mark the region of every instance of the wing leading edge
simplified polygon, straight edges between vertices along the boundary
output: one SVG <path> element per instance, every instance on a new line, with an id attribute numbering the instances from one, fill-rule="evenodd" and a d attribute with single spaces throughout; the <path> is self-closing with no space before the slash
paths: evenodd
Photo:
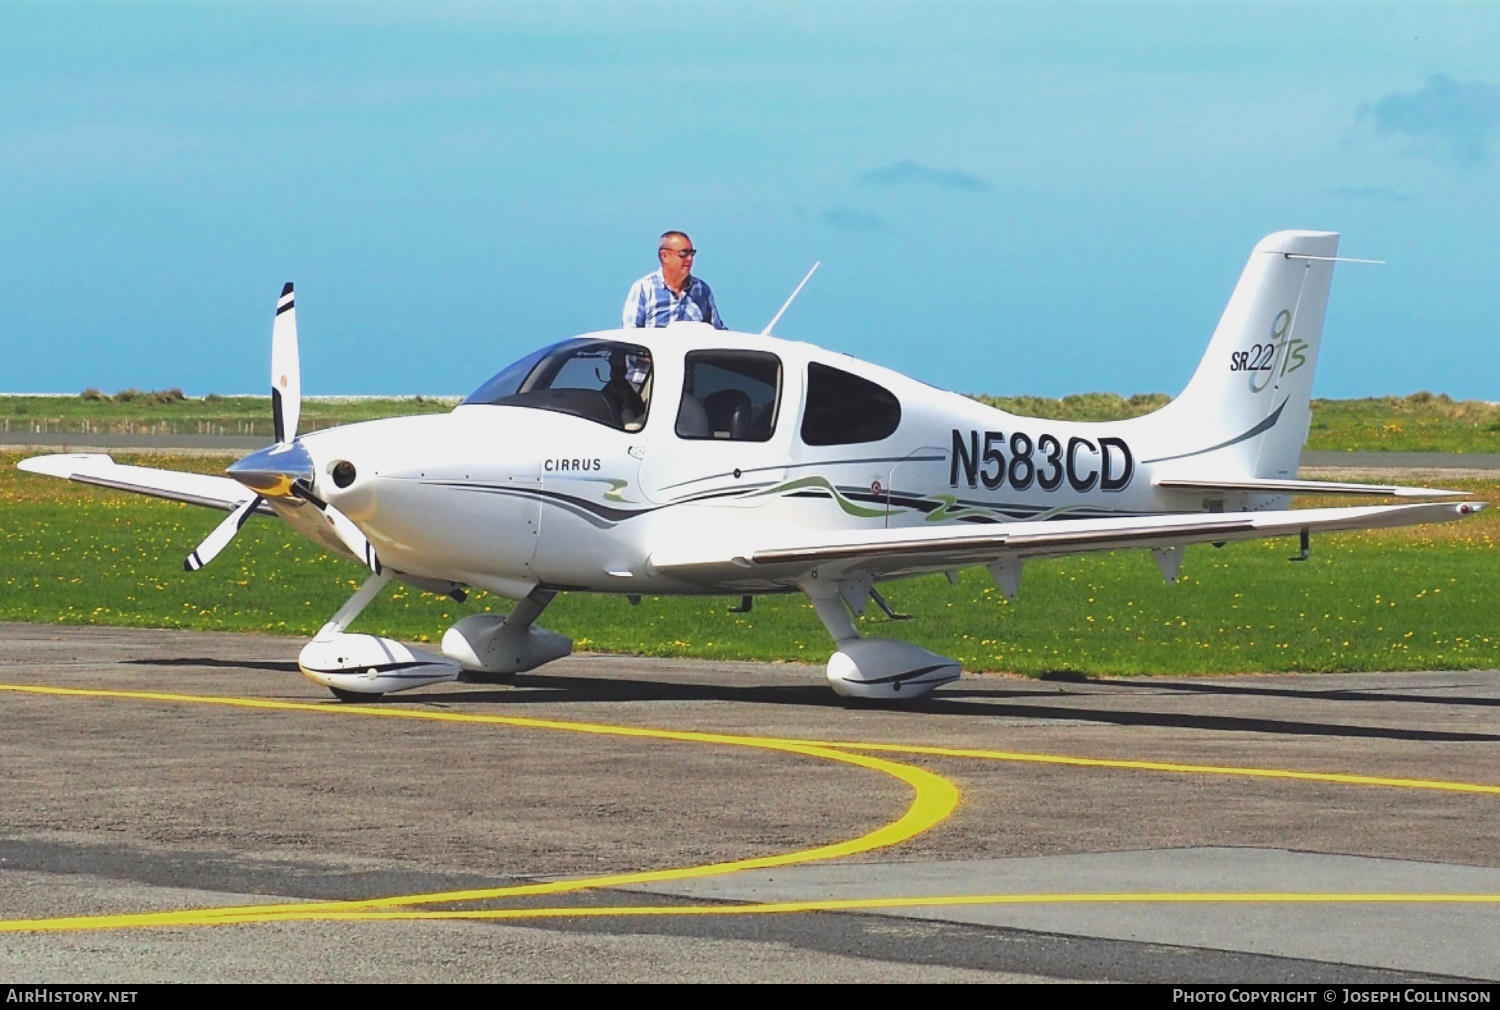
<path id="1" fill-rule="evenodd" d="M 1208 513 L 1018 522 L 965 528 L 891 529 L 842 533 L 784 531 L 780 537 L 731 544 L 720 534 L 705 542 L 687 539 L 652 552 L 651 568 L 684 581 L 706 583 L 768 578 L 795 581 L 817 570 L 822 575 L 862 574 L 877 577 L 915 574 L 997 562 L 1139 547 L 1160 547 L 1295 535 L 1303 532 L 1335 532 L 1452 521 L 1479 512 L 1485 503 L 1463 502 L 1231 513 Z"/>

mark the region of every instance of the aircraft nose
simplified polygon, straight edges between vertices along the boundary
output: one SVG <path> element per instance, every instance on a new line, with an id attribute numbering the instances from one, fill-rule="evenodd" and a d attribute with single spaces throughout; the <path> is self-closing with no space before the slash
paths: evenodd
<path id="1" fill-rule="evenodd" d="M 280 443 L 252 453 L 238 460 L 225 470 L 228 475 L 259 495 L 270 498 L 290 497 L 296 493 L 293 485 L 300 481 L 305 487 L 311 487 L 316 473 L 315 465 L 311 456 L 299 442 Z"/>

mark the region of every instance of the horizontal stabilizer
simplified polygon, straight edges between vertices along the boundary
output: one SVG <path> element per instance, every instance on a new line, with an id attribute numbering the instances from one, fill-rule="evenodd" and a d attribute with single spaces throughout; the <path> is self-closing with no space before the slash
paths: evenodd
<path id="1" fill-rule="evenodd" d="M 1468 496 L 1472 492 L 1392 485 L 1287 479 L 1271 479 L 1205 480 L 1158 478 L 1153 483 L 1158 487 L 1170 489 L 1280 494 L 1312 494 L 1367 495 L 1407 498 L 1459 497 Z"/>
<path id="2" fill-rule="evenodd" d="M 232 511 L 254 498 L 255 493 L 231 478 L 178 471 L 118 464 L 107 454 L 54 454 L 27 458 L 19 462 L 18 468 L 27 472 L 73 480 L 82 483 L 228 511 Z M 263 501 L 254 509 L 258 514 L 275 515 Z"/>

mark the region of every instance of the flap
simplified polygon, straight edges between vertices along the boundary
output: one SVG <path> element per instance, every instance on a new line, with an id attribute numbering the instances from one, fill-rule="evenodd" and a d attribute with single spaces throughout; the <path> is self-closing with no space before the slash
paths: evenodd
<path id="1" fill-rule="evenodd" d="M 1233 480 L 1158 478 L 1152 482 L 1155 486 L 1167 489 L 1196 490 L 1280 494 L 1312 494 L 1367 495 L 1408 498 L 1457 497 L 1469 496 L 1471 492 L 1406 486 L 1342 482 L 1247 478 Z"/>

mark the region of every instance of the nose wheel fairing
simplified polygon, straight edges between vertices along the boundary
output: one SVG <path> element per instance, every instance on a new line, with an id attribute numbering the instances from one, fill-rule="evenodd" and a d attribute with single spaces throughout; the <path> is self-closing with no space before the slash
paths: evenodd
<path id="1" fill-rule="evenodd" d="M 347 634 L 345 630 L 392 578 L 386 571 L 370 577 L 299 653 L 298 666 L 309 679 L 331 690 L 343 701 L 350 695 L 370 697 L 457 679 L 461 669 L 455 661 L 392 640 L 364 634 Z"/>
<path id="2" fill-rule="evenodd" d="M 373 635 L 336 633 L 307 643 L 299 655 L 298 666 L 308 678 L 334 692 L 336 696 L 354 695 L 368 697 L 456 680 L 461 672 L 458 664 L 444 657 Z"/>

